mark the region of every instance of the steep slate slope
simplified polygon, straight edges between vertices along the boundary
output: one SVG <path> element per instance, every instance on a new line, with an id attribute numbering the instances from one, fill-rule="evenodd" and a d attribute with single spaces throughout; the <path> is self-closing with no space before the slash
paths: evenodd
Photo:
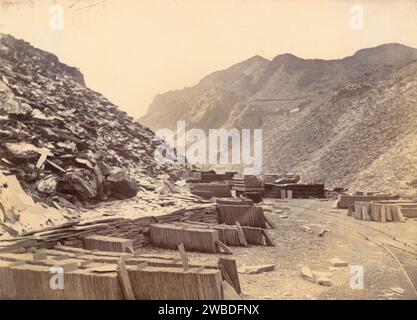
<path id="1" fill-rule="evenodd" d="M 346 186 L 389 191 L 400 189 L 404 192 L 414 192 L 414 188 L 408 183 L 417 178 L 417 170 L 413 160 L 414 146 L 412 140 L 416 138 L 417 122 L 416 86 L 417 74 L 417 50 L 400 44 L 387 44 L 372 48 L 360 50 L 352 56 L 338 60 L 301 59 L 291 54 L 280 55 L 270 61 L 257 56 L 223 71 L 216 72 L 208 76 L 194 87 L 157 96 L 149 108 L 149 113 L 139 121 L 156 130 L 162 127 L 175 128 L 175 120 L 185 120 L 189 127 L 210 128 L 263 128 L 263 167 L 265 172 L 282 172 L 295 171 L 301 173 L 304 181 L 325 181 L 328 186 Z"/>
<path id="2" fill-rule="evenodd" d="M 100 94 L 85 87 L 83 76 L 77 69 L 60 63 L 56 56 L 33 47 L 28 43 L 8 35 L 0 35 L 0 170 L 7 175 L 16 175 L 26 191 L 38 199 L 48 201 L 53 196 L 60 196 L 73 203 L 102 201 L 110 196 L 125 197 L 134 196 L 136 188 L 143 187 L 149 189 L 155 188 L 155 183 L 161 179 L 160 175 L 165 175 L 167 181 L 174 180 L 183 169 L 181 166 L 157 163 L 153 155 L 155 147 L 159 142 L 154 140 L 154 135 L 151 130 L 139 124 Z M 47 160 L 40 168 L 36 168 L 41 152 L 49 151 Z"/>

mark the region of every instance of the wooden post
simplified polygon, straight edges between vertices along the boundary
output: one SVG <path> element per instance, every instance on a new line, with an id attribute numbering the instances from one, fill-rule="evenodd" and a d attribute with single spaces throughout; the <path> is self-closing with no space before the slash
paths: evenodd
<path id="1" fill-rule="evenodd" d="M 232 254 L 233 252 L 229 247 L 219 240 L 216 240 L 216 244 L 219 250 L 220 248 L 224 253 L 228 254 Z"/>
<path id="2" fill-rule="evenodd" d="M 181 258 L 182 264 L 184 271 L 188 271 L 189 269 L 189 265 L 184 246 L 183 242 L 182 244 L 181 242 L 178 246 L 179 253 Z"/>
<path id="3" fill-rule="evenodd" d="M 133 247 L 128 246 L 128 247 L 125 248 L 125 249 L 127 253 L 132 253 L 130 254 L 135 255 L 135 251 L 134 251 Z"/>
<path id="4" fill-rule="evenodd" d="M 269 226 L 273 229 L 276 229 L 276 225 L 272 222 L 270 218 L 269 219 L 266 215 L 264 216 L 265 220 Z"/>
<path id="5" fill-rule="evenodd" d="M 218 266 L 221 272 L 222 276 L 222 278 L 230 284 L 233 285 L 233 283 L 223 264 L 222 264 L 219 262 Z"/>
<path id="6" fill-rule="evenodd" d="M 222 283 L 223 295 L 223 300 L 242 300 L 242 299 L 237 293 L 234 289 L 227 281 L 223 281 Z"/>
<path id="7" fill-rule="evenodd" d="M 48 156 L 49 154 L 50 156 L 50 150 L 46 149 L 44 150 L 42 150 L 41 154 L 40 152 L 40 156 L 36 164 L 36 168 L 38 169 L 42 169 L 41 168 L 46 160 Z"/>
<path id="8" fill-rule="evenodd" d="M 245 234 L 239 222 L 236 221 L 236 222 L 238 237 L 240 244 L 246 247 L 248 244 Z"/>
<path id="9" fill-rule="evenodd" d="M 221 270 L 224 280 L 225 280 L 234 288 L 237 293 L 241 293 L 241 289 L 239 279 L 237 268 L 236 260 L 231 258 L 219 258 L 218 265 L 220 270 Z"/>
<path id="10" fill-rule="evenodd" d="M 267 246 L 275 246 L 275 245 L 265 229 L 262 229 L 263 237 L 264 235 L 265 242 Z"/>
<path id="11" fill-rule="evenodd" d="M 120 257 L 119 262 L 118 260 L 117 272 L 120 283 L 126 300 L 135 300 L 135 298 L 131 285 L 129 277 L 124 261 L 124 257 Z"/>

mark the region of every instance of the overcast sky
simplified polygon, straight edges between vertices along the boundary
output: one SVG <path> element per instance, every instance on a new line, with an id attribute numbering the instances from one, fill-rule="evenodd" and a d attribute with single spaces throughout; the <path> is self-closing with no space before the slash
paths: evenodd
<path id="1" fill-rule="evenodd" d="M 352 54 L 359 49 L 396 41 L 417 48 L 417 1 L 385 0 L 354 1 L 334 0 L 287 0 L 77 0 L 16 0 L 17 5 L 0 6 L 0 31 L 26 40 L 38 47 L 56 54 L 62 62 L 78 67 L 83 72 L 88 86 L 104 95 L 134 117 L 138 117 L 144 114 L 156 94 L 194 85 L 204 76 L 214 71 L 225 68 L 257 54 L 269 59 L 279 54 L 289 52 L 303 58 L 341 58 Z M 50 24 L 51 15 L 50 10 L 52 4 L 61 4 L 64 9 L 64 29 L 51 29 Z M 353 20 L 354 29 L 351 27 L 352 17 L 357 18 L 357 11 L 351 12 L 351 6 L 360 4 L 364 11 L 363 29 L 358 28 L 357 20 Z M 12 1 L 0 0 L 0 4 Z"/>

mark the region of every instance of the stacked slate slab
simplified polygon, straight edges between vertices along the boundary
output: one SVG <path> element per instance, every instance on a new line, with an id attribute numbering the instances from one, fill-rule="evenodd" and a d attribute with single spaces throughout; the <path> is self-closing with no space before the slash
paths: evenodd
<path id="1" fill-rule="evenodd" d="M 231 180 L 232 189 L 238 191 L 242 193 L 247 192 L 261 192 L 264 190 L 263 185 L 259 179 L 256 176 L 252 175 L 246 175 L 242 178 L 236 178 L 236 177 Z"/>
<path id="2" fill-rule="evenodd" d="M 153 255 L 152 254 L 136 255 L 118 252 L 101 252 L 63 246 L 42 251 L 43 256 L 38 255 L 36 259 L 34 254 L 30 253 L 15 254 L 11 253 L 0 253 L 0 299 L 57 300 L 119 300 L 127 298 L 118 269 L 119 258 L 124 257 L 127 278 L 122 279 L 130 284 L 134 299 L 151 299 L 196 300 L 200 299 L 221 300 L 224 296 L 222 282 L 225 278 L 218 264 L 189 262 L 189 268 L 185 270 L 181 262 L 173 257 Z M 57 276 L 53 278 L 60 267 L 64 268 L 63 281 L 62 289 L 55 287 L 60 284 Z M 228 268 L 229 275 L 238 283 L 236 264 L 233 268 Z M 240 290 L 238 285 L 235 290 Z"/>
<path id="3" fill-rule="evenodd" d="M 265 190 L 263 194 L 264 198 L 325 198 L 325 193 L 324 184 L 301 184 L 295 183 L 285 184 L 265 183 Z"/>
<path id="4" fill-rule="evenodd" d="M 222 300 L 222 276 L 220 270 L 206 269 L 194 269 L 183 271 L 176 268 L 144 267 L 146 268 L 134 270 L 135 269 L 128 270 L 129 277 L 132 284 L 132 289 L 136 299 L 141 300 Z"/>
<path id="5" fill-rule="evenodd" d="M 382 204 L 391 205 L 395 205 L 400 207 L 403 215 L 408 218 L 417 218 L 417 202 L 408 200 L 403 200 L 399 199 L 401 200 L 396 200 L 378 201 L 378 203 Z"/>
<path id="6" fill-rule="evenodd" d="M 192 194 L 205 198 L 220 197 L 231 197 L 231 187 L 229 184 L 225 183 L 194 183 L 190 184 L 190 190 Z"/>
<path id="7" fill-rule="evenodd" d="M 236 225 L 237 221 L 241 226 L 249 226 L 253 227 L 266 228 L 266 224 L 265 217 L 263 212 L 263 208 L 259 206 L 247 205 L 219 205 L 219 219 L 220 223 L 224 223 L 230 225 Z"/>
<path id="8" fill-rule="evenodd" d="M 233 246 L 264 245 L 268 244 L 268 236 L 263 228 L 246 226 L 221 224 L 222 225 L 216 225 L 200 223 L 199 224 L 185 223 L 171 223 L 167 224 L 155 224 L 150 226 L 150 236 L 151 244 L 156 247 L 178 250 L 178 245 L 183 244 L 185 250 L 209 253 L 218 253 L 219 249 L 217 244 L 218 240 L 227 245 Z"/>
<path id="9" fill-rule="evenodd" d="M 220 174 L 213 171 L 209 171 L 207 172 L 201 172 L 201 182 L 204 183 L 219 182 L 228 181 L 232 180 L 235 174 L 235 172 L 227 172 L 223 174 Z"/>
<path id="10" fill-rule="evenodd" d="M 254 227 L 233 225 L 219 224 L 193 223 L 172 223 L 179 226 L 194 228 L 207 229 L 211 229 L 217 231 L 219 236 L 220 241 L 227 245 L 234 246 L 258 245 L 265 245 L 264 236 L 265 229 Z M 242 230 L 244 239 L 243 242 L 239 235 L 240 229 Z"/>
<path id="11" fill-rule="evenodd" d="M 116 252 L 128 252 L 129 250 L 133 252 L 133 241 L 128 239 L 118 238 L 99 235 L 92 235 L 84 238 L 84 248 L 91 250 L 107 251 Z"/>
<path id="12" fill-rule="evenodd" d="M 220 182 L 224 182 L 232 180 L 234 176 L 237 172 L 233 172 L 217 173 L 213 170 L 209 170 L 211 171 L 192 171 L 188 173 L 188 177 L 186 177 L 186 181 L 189 183 L 203 183 Z"/>
<path id="13" fill-rule="evenodd" d="M 124 299 L 123 293 L 120 287 L 119 281 L 116 273 L 106 274 L 97 274 L 81 269 L 64 273 L 64 285 L 63 290 L 57 289 L 51 286 L 52 270 L 50 266 L 46 266 L 29 264 L 17 264 L 12 262 L 0 261 L 0 299 L 15 300 L 60 300 L 64 299 L 85 300 L 119 300 Z"/>
<path id="14" fill-rule="evenodd" d="M 116 218 L 108 218 L 95 221 L 83 222 L 72 222 L 57 227 L 53 227 L 37 231 L 29 232 L 13 239 L 7 240 L 3 240 L 0 244 L 0 252 L 5 251 L 21 250 L 27 248 L 53 248 L 58 242 L 65 245 L 83 248 L 85 244 L 85 238 L 91 236 L 98 236 L 96 235 L 132 240 L 134 249 L 149 245 L 149 226 L 155 222 L 162 223 L 167 223 L 177 221 L 194 221 L 208 223 L 218 223 L 217 208 L 214 204 L 210 204 L 197 207 L 187 208 L 176 210 L 168 214 L 156 216 L 147 216 L 134 219 Z"/>
<path id="15" fill-rule="evenodd" d="M 246 198 L 217 198 L 213 200 L 218 204 L 221 205 L 252 205 L 254 204 L 253 200 Z"/>
<path id="16" fill-rule="evenodd" d="M 152 245 L 160 248 L 177 249 L 179 244 L 183 243 L 185 250 L 196 251 L 214 253 L 218 252 L 216 241 L 220 241 L 218 232 L 215 230 L 196 228 L 189 226 L 184 226 L 172 224 L 154 224 L 150 226 L 150 240 Z"/>
<path id="17" fill-rule="evenodd" d="M 340 194 L 338 197 L 337 203 L 337 207 L 345 209 L 354 208 L 355 202 L 358 201 L 370 202 L 389 200 L 398 200 L 400 197 L 397 195 L 375 194 L 369 195 Z"/>
<path id="18" fill-rule="evenodd" d="M 405 222 L 405 217 L 410 218 L 417 217 L 417 203 L 408 201 L 392 201 L 380 201 L 376 202 L 356 201 L 355 204 L 355 209 L 352 215 L 357 219 L 369 221 L 392 222 Z"/>

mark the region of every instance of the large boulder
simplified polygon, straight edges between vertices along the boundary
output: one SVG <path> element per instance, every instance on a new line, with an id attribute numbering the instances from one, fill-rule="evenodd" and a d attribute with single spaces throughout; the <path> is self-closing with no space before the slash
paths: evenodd
<path id="1" fill-rule="evenodd" d="M 135 180 L 129 177 L 128 175 L 121 171 L 110 175 L 106 178 L 107 184 L 107 189 L 110 193 L 110 195 L 116 198 L 120 199 L 124 199 L 131 198 L 136 196 L 138 191 L 138 186 Z"/>
<path id="2" fill-rule="evenodd" d="M 75 195 L 82 200 L 87 200 L 94 199 L 97 195 L 97 180 L 94 174 L 90 171 L 86 169 L 82 168 L 75 168 L 70 170 L 69 170 L 64 174 L 63 181 L 59 185 L 59 189 L 64 189 L 64 193 L 71 193 Z"/>
<path id="3" fill-rule="evenodd" d="M 39 180 L 36 186 L 37 190 L 42 193 L 47 194 L 53 194 L 56 192 L 59 181 L 57 175 L 51 174 Z"/>

